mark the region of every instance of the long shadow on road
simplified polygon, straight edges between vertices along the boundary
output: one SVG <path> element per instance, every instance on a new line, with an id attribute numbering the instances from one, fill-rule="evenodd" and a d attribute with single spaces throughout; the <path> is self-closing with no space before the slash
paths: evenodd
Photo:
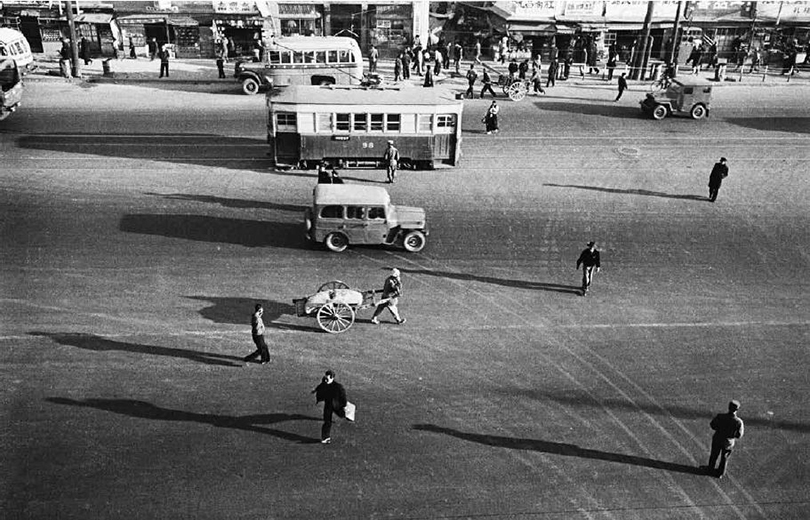
<path id="1" fill-rule="evenodd" d="M 503 436 L 469 433 L 430 424 L 417 424 L 412 427 L 416 430 L 444 434 L 468 441 L 494 447 L 534 451 L 558 455 L 615 462 L 676 472 L 698 475 L 705 475 L 704 470 L 698 467 L 641 457 L 581 448 L 577 445 L 532 439 L 507 437 Z"/>
<path id="2" fill-rule="evenodd" d="M 116 351 L 158 356 L 173 357 L 210 365 L 230 367 L 242 367 L 242 358 L 233 356 L 175 348 L 140 344 L 116 341 L 92 334 L 78 333 L 54 333 L 33 331 L 29 333 L 31 336 L 46 337 L 60 344 L 97 352 L 107 352 Z"/>
<path id="3" fill-rule="evenodd" d="M 806 117 L 783 117 L 779 118 L 767 117 L 758 118 L 748 117 L 732 117 L 724 119 L 729 123 L 751 129 L 768 131 L 789 132 L 804 134 L 810 133 L 810 118 Z"/>
<path id="4" fill-rule="evenodd" d="M 255 299 L 240 297 L 221 297 L 197 295 L 187 297 L 187 298 L 200 301 L 209 302 L 213 304 L 198 311 L 201 316 L 216 323 L 244 325 L 249 326 L 251 317 L 256 303 L 261 303 L 264 309 L 263 320 L 266 327 L 284 330 L 299 330 L 311 332 L 315 330 L 312 326 L 303 326 L 284 323 L 277 323 L 276 320 L 283 316 L 296 316 L 294 304 L 260 299 Z"/>
<path id="5" fill-rule="evenodd" d="M 542 282 L 537 282 L 520 280 L 506 279 L 462 273 L 445 272 L 441 271 L 400 268 L 402 272 L 418 275 L 425 275 L 458 280 L 479 282 L 523 289 L 547 291 L 574 294 L 579 295 L 582 287 Z"/>
<path id="6" fill-rule="evenodd" d="M 282 413 L 239 416 L 190 412 L 160 407 L 145 401 L 126 399 L 86 399 L 81 401 L 67 398 L 51 397 L 45 400 L 55 404 L 92 408 L 137 418 L 153 420 L 188 422 L 194 422 L 222 428 L 228 428 L 270 435 L 290 441 L 305 444 L 314 444 L 320 442 L 319 438 L 307 437 L 276 429 L 263 427 L 259 425 L 301 420 L 316 421 L 320 418 L 296 414 L 286 414 Z"/>
<path id="7" fill-rule="evenodd" d="M 569 113 L 631 119 L 642 119 L 641 111 L 636 107 L 629 107 L 621 105 L 617 105 L 611 100 L 603 100 L 595 99 L 592 101 L 604 101 L 604 104 L 588 104 L 573 102 L 541 101 L 536 102 L 537 108 L 544 110 Z"/>
<path id="8" fill-rule="evenodd" d="M 177 193 L 169 194 L 164 194 L 148 192 L 144 194 L 171 200 L 199 202 L 204 203 L 221 205 L 222 207 L 241 209 L 253 209 L 251 208 L 303 213 L 305 207 L 300 205 L 286 204 L 262 201 L 226 198 L 208 195 L 198 195 Z"/>
<path id="9" fill-rule="evenodd" d="M 307 249 L 308 246 L 300 223 L 268 222 L 197 215 L 167 214 L 127 214 L 122 217 L 118 228 L 123 232 L 136 233 L 205 242 L 234 244 L 250 247 L 274 247 L 298 249 Z"/>
<path id="10" fill-rule="evenodd" d="M 639 189 L 627 189 L 609 188 L 592 186 L 545 183 L 543 186 L 563 188 L 569 188 L 620 194 L 638 195 L 665 198 L 686 200 L 703 201 L 709 201 L 708 197 L 697 195 L 675 194 Z"/>

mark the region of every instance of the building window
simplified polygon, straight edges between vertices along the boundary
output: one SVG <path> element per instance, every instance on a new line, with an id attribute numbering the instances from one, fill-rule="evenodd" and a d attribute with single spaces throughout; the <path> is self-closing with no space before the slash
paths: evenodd
<path id="1" fill-rule="evenodd" d="M 288 113 L 280 112 L 276 114 L 276 123 L 277 131 L 290 132 L 295 132 L 297 129 L 296 113 Z"/>
<path id="2" fill-rule="evenodd" d="M 605 48 L 609 48 L 610 46 L 611 45 L 616 44 L 617 38 L 617 36 L 615 32 L 607 32 L 603 34 L 603 39 Z"/>
<path id="3" fill-rule="evenodd" d="M 386 132 L 400 132 L 401 128 L 401 114 L 386 114 Z"/>
<path id="4" fill-rule="evenodd" d="M 342 132 L 346 132 L 350 131 L 351 125 L 351 114 L 342 114 L 338 113 L 340 114 L 335 114 L 336 120 L 335 119 L 336 130 Z"/>
<path id="5" fill-rule="evenodd" d="M 441 114 L 436 116 L 437 126 L 439 128 L 451 128 L 455 127 L 455 114 Z"/>

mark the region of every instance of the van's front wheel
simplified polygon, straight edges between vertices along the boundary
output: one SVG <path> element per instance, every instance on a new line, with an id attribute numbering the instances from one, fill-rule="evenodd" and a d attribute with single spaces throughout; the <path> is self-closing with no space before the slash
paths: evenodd
<path id="1" fill-rule="evenodd" d="M 419 252 L 425 247 L 426 243 L 426 237 L 422 232 L 417 230 L 413 230 L 406 234 L 403 240 L 403 245 L 406 250 L 410 252 Z"/>
<path id="2" fill-rule="evenodd" d="M 245 78 L 242 82 L 242 89 L 244 94 L 249 95 L 254 95 L 258 93 L 260 86 L 257 80 L 249 77 L 250 78 Z"/>
<path id="3" fill-rule="evenodd" d="M 328 234 L 325 239 L 325 244 L 330 251 L 337 252 L 342 252 L 346 250 L 349 243 L 347 237 L 341 233 L 337 233 L 333 232 Z"/>

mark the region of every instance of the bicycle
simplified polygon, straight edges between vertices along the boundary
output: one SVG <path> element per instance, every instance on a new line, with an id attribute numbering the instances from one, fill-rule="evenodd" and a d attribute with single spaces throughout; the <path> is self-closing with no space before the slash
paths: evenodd
<path id="1" fill-rule="evenodd" d="M 654 81 L 650 85 L 650 92 L 653 93 L 661 91 L 668 89 L 672 81 L 670 77 L 666 75 L 662 75 L 660 78 Z"/>

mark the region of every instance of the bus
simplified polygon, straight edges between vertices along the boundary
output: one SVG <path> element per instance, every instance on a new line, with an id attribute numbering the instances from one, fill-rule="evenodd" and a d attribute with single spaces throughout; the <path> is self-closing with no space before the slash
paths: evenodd
<path id="1" fill-rule="evenodd" d="M 458 166 L 461 154 L 461 122 L 463 102 L 451 92 L 440 88 L 421 88 L 410 86 L 387 88 L 370 88 L 354 86 L 331 85 L 327 86 L 291 86 L 267 93 L 268 123 L 268 142 L 277 167 L 315 168 L 323 160 L 333 165 L 341 164 L 345 167 L 380 167 L 389 140 L 393 141 L 399 151 L 401 168 L 432 169 L 440 165 Z"/>
<path id="2" fill-rule="evenodd" d="M 0 27 L 0 59 L 12 58 L 23 73 L 30 71 L 36 68 L 36 64 L 29 43 L 22 33 L 13 29 Z"/>
<path id="3" fill-rule="evenodd" d="M 274 40 L 266 50 L 264 63 L 237 62 L 235 69 L 235 76 L 242 85 L 242 89 L 245 94 L 254 95 L 262 88 L 292 85 L 358 85 L 363 79 L 363 58 L 357 42 L 351 37 L 287 37 Z"/>

